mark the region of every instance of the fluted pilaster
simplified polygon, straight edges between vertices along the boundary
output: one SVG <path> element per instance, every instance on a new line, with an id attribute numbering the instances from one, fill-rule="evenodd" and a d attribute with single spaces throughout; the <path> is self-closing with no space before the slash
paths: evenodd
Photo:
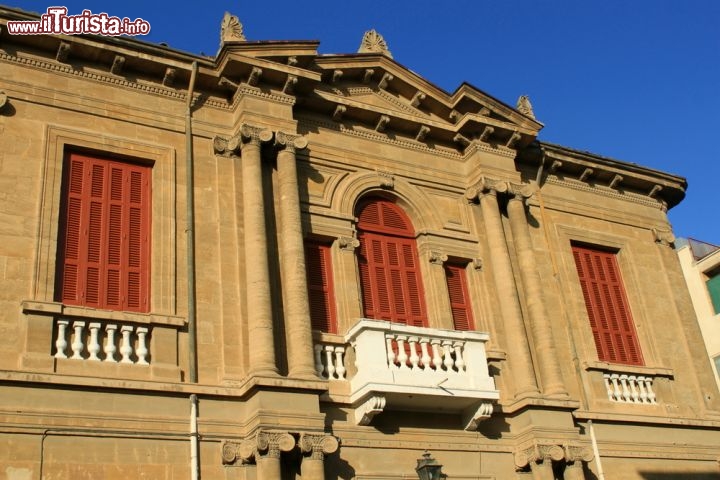
<path id="1" fill-rule="evenodd" d="M 532 193 L 528 186 L 513 186 L 511 188 L 511 195 L 507 209 L 518 261 L 533 338 L 544 394 L 549 396 L 562 397 L 567 396 L 552 336 L 552 332 L 545 305 L 543 290 L 532 245 L 524 202 Z"/>
<path id="2" fill-rule="evenodd" d="M 286 345 L 287 343 L 289 376 L 294 377 L 315 378 L 316 374 L 313 362 L 313 348 L 303 239 L 296 160 L 296 150 L 307 148 L 307 140 L 299 136 L 276 132 L 276 146 L 280 147 L 277 157 L 277 162 L 280 204 L 281 255 L 283 278 Z"/>

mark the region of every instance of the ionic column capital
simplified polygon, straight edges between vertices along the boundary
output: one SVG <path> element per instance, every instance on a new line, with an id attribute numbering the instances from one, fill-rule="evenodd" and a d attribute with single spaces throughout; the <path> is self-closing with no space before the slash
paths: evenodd
<path id="1" fill-rule="evenodd" d="M 275 134 L 275 146 L 289 152 L 294 153 L 299 150 L 307 148 L 308 142 L 306 138 L 302 136 L 288 133 L 281 131 L 277 131 Z"/>
<path id="2" fill-rule="evenodd" d="M 524 201 L 528 199 L 533 195 L 534 191 L 533 187 L 529 184 L 522 184 L 508 183 L 508 188 L 507 192 L 511 195 L 511 200 L 517 200 Z"/>
<path id="3" fill-rule="evenodd" d="M 428 259 L 431 264 L 441 266 L 448 260 L 448 255 L 442 252 L 432 250 L 428 252 Z"/>
<path id="4" fill-rule="evenodd" d="M 259 431 L 255 438 L 257 453 L 270 457 L 279 458 L 281 452 L 288 452 L 294 448 L 296 443 L 294 437 L 290 434 L 286 432 L 264 431 Z"/>
<path id="5" fill-rule="evenodd" d="M 273 133 L 269 128 L 249 125 L 244 123 L 241 127 L 239 136 L 243 143 L 259 146 L 265 142 L 269 142 L 273 137 Z M 230 140 L 234 140 L 237 136 Z"/>
<path id="6" fill-rule="evenodd" d="M 466 190 L 465 196 L 468 201 L 472 203 L 473 202 L 483 195 L 491 195 L 495 196 L 500 193 L 506 193 L 509 189 L 509 183 L 503 180 L 495 179 L 483 176 L 478 182 Z"/>
<path id="7" fill-rule="evenodd" d="M 339 443 L 337 438 L 331 435 L 308 433 L 302 433 L 299 442 L 299 447 L 303 453 L 309 453 L 311 458 L 317 460 L 324 460 L 324 456 L 335 452 L 339 447 Z"/>
<path id="8" fill-rule="evenodd" d="M 239 135 L 233 137 L 227 138 L 219 136 L 215 136 L 213 140 L 213 150 L 216 155 L 231 156 L 240 154 L 241 147 L 241 140 Z"/>

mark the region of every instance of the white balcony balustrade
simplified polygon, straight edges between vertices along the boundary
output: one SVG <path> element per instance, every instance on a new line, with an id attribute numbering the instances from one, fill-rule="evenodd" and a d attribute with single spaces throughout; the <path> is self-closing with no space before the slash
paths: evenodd
<path id="1" fill-rule="evenodd" d="M 653 390 L 653 378 L 649 376 L 614 373 L 604 373 L 603 376 L 609 400 L 614 402 L 644 404 L 657 404 L 656 394 Z"/>
<path id="2" fill-rule="evenodd" d="M 76 321 L 65 319 L 55 320 L 55 350 L 54 357 L 60 359 L 69 359 L 92 361 L 144 365 L 149 365 L 149 356 L 150 329 L 146 327 L 106 322 Z"/>
<path id="3" fill-rule="evenodd" d="M 455 413 L 462 412 L 466 417 L 468 428 L 474 429 L 479 421 L 490 416 L 493 402 L 500 397 L 489 374 L 485 345 L 489 335 L 478 332 L 453 331 L 416 327 L 383 321 L 362 319 L 345 335 L 345 345 L 321 343 L 315 345 L 315 362 L 318 375 L 331 380 L 345 380 L 348 368 L 345 364 L 346 344 L 353 347 L 355 359 L 355 374 L 346 378 L 350 385 L 350 401 L 356 408 L 356 422 L 366 424 L 387 405 L 397 408 Z"/>

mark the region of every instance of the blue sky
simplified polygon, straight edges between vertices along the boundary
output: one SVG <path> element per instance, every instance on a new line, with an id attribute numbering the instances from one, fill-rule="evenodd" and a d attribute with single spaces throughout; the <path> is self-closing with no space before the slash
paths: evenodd
<path id="1" fill-rule="evenodd" d="M 7 5 L 44 13 L 48 6 L 61 4 L 73 15 L 85 9 L 133 19 L 140 17 L 151 23 L 151 34 L 143 38 L 195 53 L 215 54 L 219 46 L 219 25 L 225 10 L 239 16 L 248 40 L 320 40 L 319 53 L 355 53 L 364 32 L 373 27 L 384 36 L 396 61 L 448 91 L 453 91 L 464 81 L 513 106 L 519 94 L 529 94 L 537 119 L 545 124 L 539 139 L 685 176 L 690 184 L 686 199 L 669 213 L 676 236 L 688 236 L 720 245 L 720 224 L 714 211 L 720 173 L 720 144 L 714 119 L 720 111 L 720 0 L 502 0 L 433 1 L 421 0 L 309 1 L 300 2 L 207 0 L 193 3 L 128 0 L 121 2 L 84 1 L 48 2 L 30 0 L 11 2 Z"/>

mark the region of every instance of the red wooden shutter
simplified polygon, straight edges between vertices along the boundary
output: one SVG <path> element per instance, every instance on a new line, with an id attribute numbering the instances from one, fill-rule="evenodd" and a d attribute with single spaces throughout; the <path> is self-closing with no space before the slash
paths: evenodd
<path id="1" fill-rule="evenodd" d="M 601 361 L 634 365 L 643 365 L 643 360 L 637 336 L 614 253 L 573 245 L 572 249 L 598 355 Z"/>
<path id="2" fill-rule="evenodd" d="M 305 248 L 307 279 L 310 311 L 312 328 L 318 330 L 329 333 L 337 333 L 337 323 L 334 302 L 334 289 L 331 266 L 330 246 L 307 241 Z"/>
<path id="3" fill-rule="evenodd" d="M 455 330 L 467 331 L 475 329 L 472 315 L 470 299 L 468 293 L 465 270 L 461 265 L 445 264 L 445 270 L 446 278 L 454 325 Z"/>
<path id="4" fill-rule="evenodd" d="M 61 234 L 62 278 L 59 297 L 66 303 L 114 310 L 149 311 L 150 190 L 150 167 L 85 156 L 73 153 L 68 156 L 66 164 L 65 209 L 63 229 Z"/>
<path id="5" fill-rule="evenodd" d="M 392 202 L 385 200 L 372 200 L 361 208 L 358 225 L 360 245 L 358 259 L 365 317 L 385 320 L 417 326 L 426 326 L 427 318 L 419 268 L 417 251 L 411 224 L 402 210 Z"/>

